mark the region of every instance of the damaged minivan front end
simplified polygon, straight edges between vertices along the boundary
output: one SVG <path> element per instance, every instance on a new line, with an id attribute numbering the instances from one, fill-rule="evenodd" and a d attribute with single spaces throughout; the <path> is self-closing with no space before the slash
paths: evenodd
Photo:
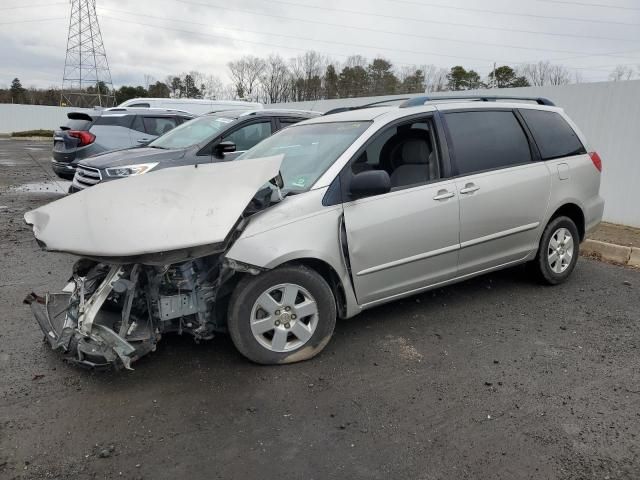
<path id="1" fill-rule="evenodd" d="M 155 349 L 163 335 L 168 333 L 191 334 L 196 341 L 211 339 L 215 333 L 225 331 L 225 300 L 232 288 L 236 272 L 261 273 L 259 268 L 226 259 L 225 255 L 245 228 L 250 216 L 278 201 L 279 189 L 264 186 L 277 177 L 282 158 L 278 156 L 255 160 L 175 168 L 98 186 L 44 206 L 25 215 L 25 221 L 32 226 L 38 243 L 47 250 L 70 253 L 81 257 L 75 264 L 67 286 L 59 293 L 48 293 L 43 296 L 32 293 L 25 298 L 51 347 L 63 351 L 66 359 L 83 366 L 95 368 L 131 368 L 132 363 Z"/>

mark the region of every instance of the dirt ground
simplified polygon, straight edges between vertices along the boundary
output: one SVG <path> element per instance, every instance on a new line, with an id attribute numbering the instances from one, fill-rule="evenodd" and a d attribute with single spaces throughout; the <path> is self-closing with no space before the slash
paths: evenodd
<path id="1" fill-rule="evenodd" d="M 27 307 L 21 303 L 26 293 L 59 289 L 68 277 L 73 257 L 40 251 L 22 217 L 25 211 L 61 196 L 66 184 L 42 183 L 53 176 L 48 164 L 50 144 L 0 140 L 0 479 L 290 479 L 640 479 L 640 272 L 581 258 L 571 281 L 555 288 L 543 287 L 531 282 L 522 268 L 508 270 L 374 309 L 339 325 L 325 352 L 308 363 L 263 368 L 241 358 L 225 335 L 200 345 L 178 336 L 164 338 L 156 352 L 135 364 L 135 372 L 91 372 L 62 364 L 59 355 L 49 349 Z"/>
<path id="2" fill-rule="evenodd" d="M 608 223 L 602 223 L 595 232 L 593 232 L 588 236 L 592 239 L 624 246 L 635 247 L 640 247 L 640 229 L 626 226 Z"/>

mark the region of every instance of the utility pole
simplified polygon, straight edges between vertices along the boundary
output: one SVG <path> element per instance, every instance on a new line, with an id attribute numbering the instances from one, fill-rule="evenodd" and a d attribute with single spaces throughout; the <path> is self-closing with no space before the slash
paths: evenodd
<path id="1" fill-rule="evenodd" d="M 62 86 L 61 105 L 86 108 L 115 106 L 115 96 L 109 67 L 96 12 L 96 0 L 70 0 L 71 10 L 65 63 Z"/>

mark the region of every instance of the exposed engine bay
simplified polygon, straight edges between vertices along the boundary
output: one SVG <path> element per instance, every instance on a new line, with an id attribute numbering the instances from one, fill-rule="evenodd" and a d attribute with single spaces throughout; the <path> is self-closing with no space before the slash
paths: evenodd
<path id="1" fill-rule="evenodd" d="M 224 297 L 225 292 L 222 288 L 235 271 L 222 261 L 220 254 L 166 266 L 132 265 L 110 265 L 86 259 L 79 260 L 74 266 L 72 278 L 63 292 L 42 297 L 32 294 L 25 300 L 30 304 L 35 316 L 52 348 L 62 350 L 69 361 L 89 367 L 118 367 L 131 368 L 131 363 L 155 349 L 158 342 L 165 333 L 191 334 L 196 341 L 211 339 L 215 333 L 225 330 L 224 320 L 226 312 L 219 312 L 215 300 Z"/>

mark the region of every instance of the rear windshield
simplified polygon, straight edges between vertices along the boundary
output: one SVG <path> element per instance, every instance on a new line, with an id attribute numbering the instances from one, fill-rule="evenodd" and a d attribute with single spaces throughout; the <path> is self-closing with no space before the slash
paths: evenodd
<path id="1" fill-rule="evenodd" d="M 105 126 L 117 126 L 129 128 L 131 126 L 133 119 L 133 115 L 103 115 L 98 117 L 95 121 L 94 125 Z"/>
<path id="2" fill-rule="evenodd" d="M 70 130 L 76 130 L 85 131 L 89 129 L 92 124 L 92 121 L 81 119 L 69 119 L 66 124 L 66 127 Z"/>
<path id="3" fill-rule="evenodd" d="M 186 148 L 207 142 L 211 140 L 224 130 L 226 130 L 236 120 L 232 118 L 212 116 L 203 116 L 189 121 L 175 128 L 149 144 L 150 147 L 166 149 L 177 149 Z"/>
<path id="4" fill-rule="evenodd" d="M 555 112 L 529 109 L 521 109 L 520 112 L 528 125 L 534 137 L 536 143 L 539 149 L 543 160 L 547 160 L 586 153 L 586 149 L 570 125 L 564 119 L 561 115 Z"/>
<path id="5" fill-rule="evenodd" d="M 309 190 L 320 177 L 371 124 L 371 122 L 337 122 L 300 125 L 295 125 L 282 130 L 269 138 L 263 141 L 241 156 L 238 160 L 250 159 L 273 156 L 281 154 L 285 156 L 280 169 L 284 182 L 284 189 L 288 191 L 300 192 Z"/>

